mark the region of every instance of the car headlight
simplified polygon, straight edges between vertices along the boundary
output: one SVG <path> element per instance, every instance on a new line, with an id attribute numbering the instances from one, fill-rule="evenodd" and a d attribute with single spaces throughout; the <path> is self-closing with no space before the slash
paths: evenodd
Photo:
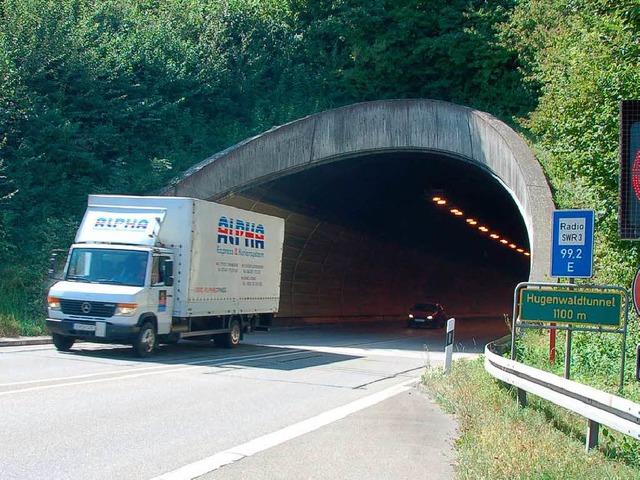
<path id="1" fill-rule="evenodd" d="M 408 316 L 411 320 L 412 319 L 414 318 L 413 314 L 409 314 Z"/>
<path id="2" fill-rule="evenodd" d="M 428 320 L 432 320 L 434 318 L 432 317 L 434 316 L 431 315 L 427 316 L 427 318 Z"/>
<path id="3" fill-rule="evenodd" d="M 48 296 L 48 308 L 52 310 L 61 310 L 60 298 L 52 297 Z"/>
<path id="4" fill-rule="evenodd" d="M 137 304 L 117 304 L 114 314 L 114 316 L 132 316 L 135 312 L 137 308 Z"/>

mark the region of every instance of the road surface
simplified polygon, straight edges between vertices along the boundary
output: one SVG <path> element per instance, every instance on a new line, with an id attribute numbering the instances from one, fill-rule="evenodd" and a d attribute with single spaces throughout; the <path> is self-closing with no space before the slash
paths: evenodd
<path id="1" fill-rule="evenodd" d="M 163 346 L 152 359 L 137 360 L 128 346 L 79 343 L 68 353 L 57 352 L 51 345 L 0 348 L 0 469 L 3 479 L 47 478 L 52 479 L 114 479 L 188 478 L 175 473 L 199 464 L 207 471 L 232 472 L 234 460 L 261 452 L 263 460 L 269 449 L 283 457 L 283 444 L 296 438 L 302 439 L 341 427 L 341 419 L 384 403 L 386 399 L 404 391 L 417 380 L 426 367 L 443 365 L 444 330 L 408 330 L 397 326 L 362 326 L 289 329 L 248 335 L 238 349 L 219 349 L 206 342 L 185 342 L 172 346 Z M 456 356 L 479 354 L 487 341 L 504 335 L 504 324 L 479 321 L 460 324 L 456 336 Z"/>

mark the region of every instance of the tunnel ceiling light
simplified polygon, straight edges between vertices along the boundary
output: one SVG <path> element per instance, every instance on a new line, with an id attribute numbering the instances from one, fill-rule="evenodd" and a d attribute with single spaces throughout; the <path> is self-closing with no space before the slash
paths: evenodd
<path id="1" fill-rule="evenodd" d="M 491 232 L 489 236 L 492 240 L 497 240 L 502 244 L 509 247 L 517 252 L 529 257 L 530 253 L 521 247 L 500 236 L 497 232 Z M 466 223 L 477 228 L 479 232 L 485 233 L 490 232 L 490 228 L 483 225 L 478 226 L 478 220 L 472 217 L 465 218 Z M 430 199 L 439 206 L 444 206 L 450 202 L 441 195 L 435 195 Z M 463 216 L 464 214 L 462 210 L 453 205 L 450 205 L 449 212 L 456 216 Z"/>

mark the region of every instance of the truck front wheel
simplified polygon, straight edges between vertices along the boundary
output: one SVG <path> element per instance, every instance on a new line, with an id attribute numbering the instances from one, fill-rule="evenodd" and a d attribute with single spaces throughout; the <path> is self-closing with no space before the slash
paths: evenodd
<path id="1" fill-rule="evenodd" d="M 143 358 L 150 357 L 154 352 L 157 340 L 156 331 L 154 325 L 150 322 L 145 322 L 142 326 L 133 344 L 134 351 L 138 357 Z"/>
<path id="2" fill-rule="evenodd" d="M 72 347 L 75 341 L 75 337 L 66 336 L 56 333 L 52 333 L 52 339 L 55 346 L 58 351 L 65 351 L 63 352 L 69 351 Z"/>

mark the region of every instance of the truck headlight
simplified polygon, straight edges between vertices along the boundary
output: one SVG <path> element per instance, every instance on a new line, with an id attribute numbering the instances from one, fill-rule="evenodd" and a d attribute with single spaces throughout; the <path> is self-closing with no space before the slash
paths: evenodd
<path id="1" fill-rule="evenodd" d="M 61 306 L 59 298 L 49 296 L 48 299 L 48 308 L 52 310 L 61 310 Z"/>
<path id="2" fill-rule="evenodd" d="M 114 316 L 130 316 L 134 314 L 137 308 L 137 304 L 117 304 L 114 314 Z"/>

